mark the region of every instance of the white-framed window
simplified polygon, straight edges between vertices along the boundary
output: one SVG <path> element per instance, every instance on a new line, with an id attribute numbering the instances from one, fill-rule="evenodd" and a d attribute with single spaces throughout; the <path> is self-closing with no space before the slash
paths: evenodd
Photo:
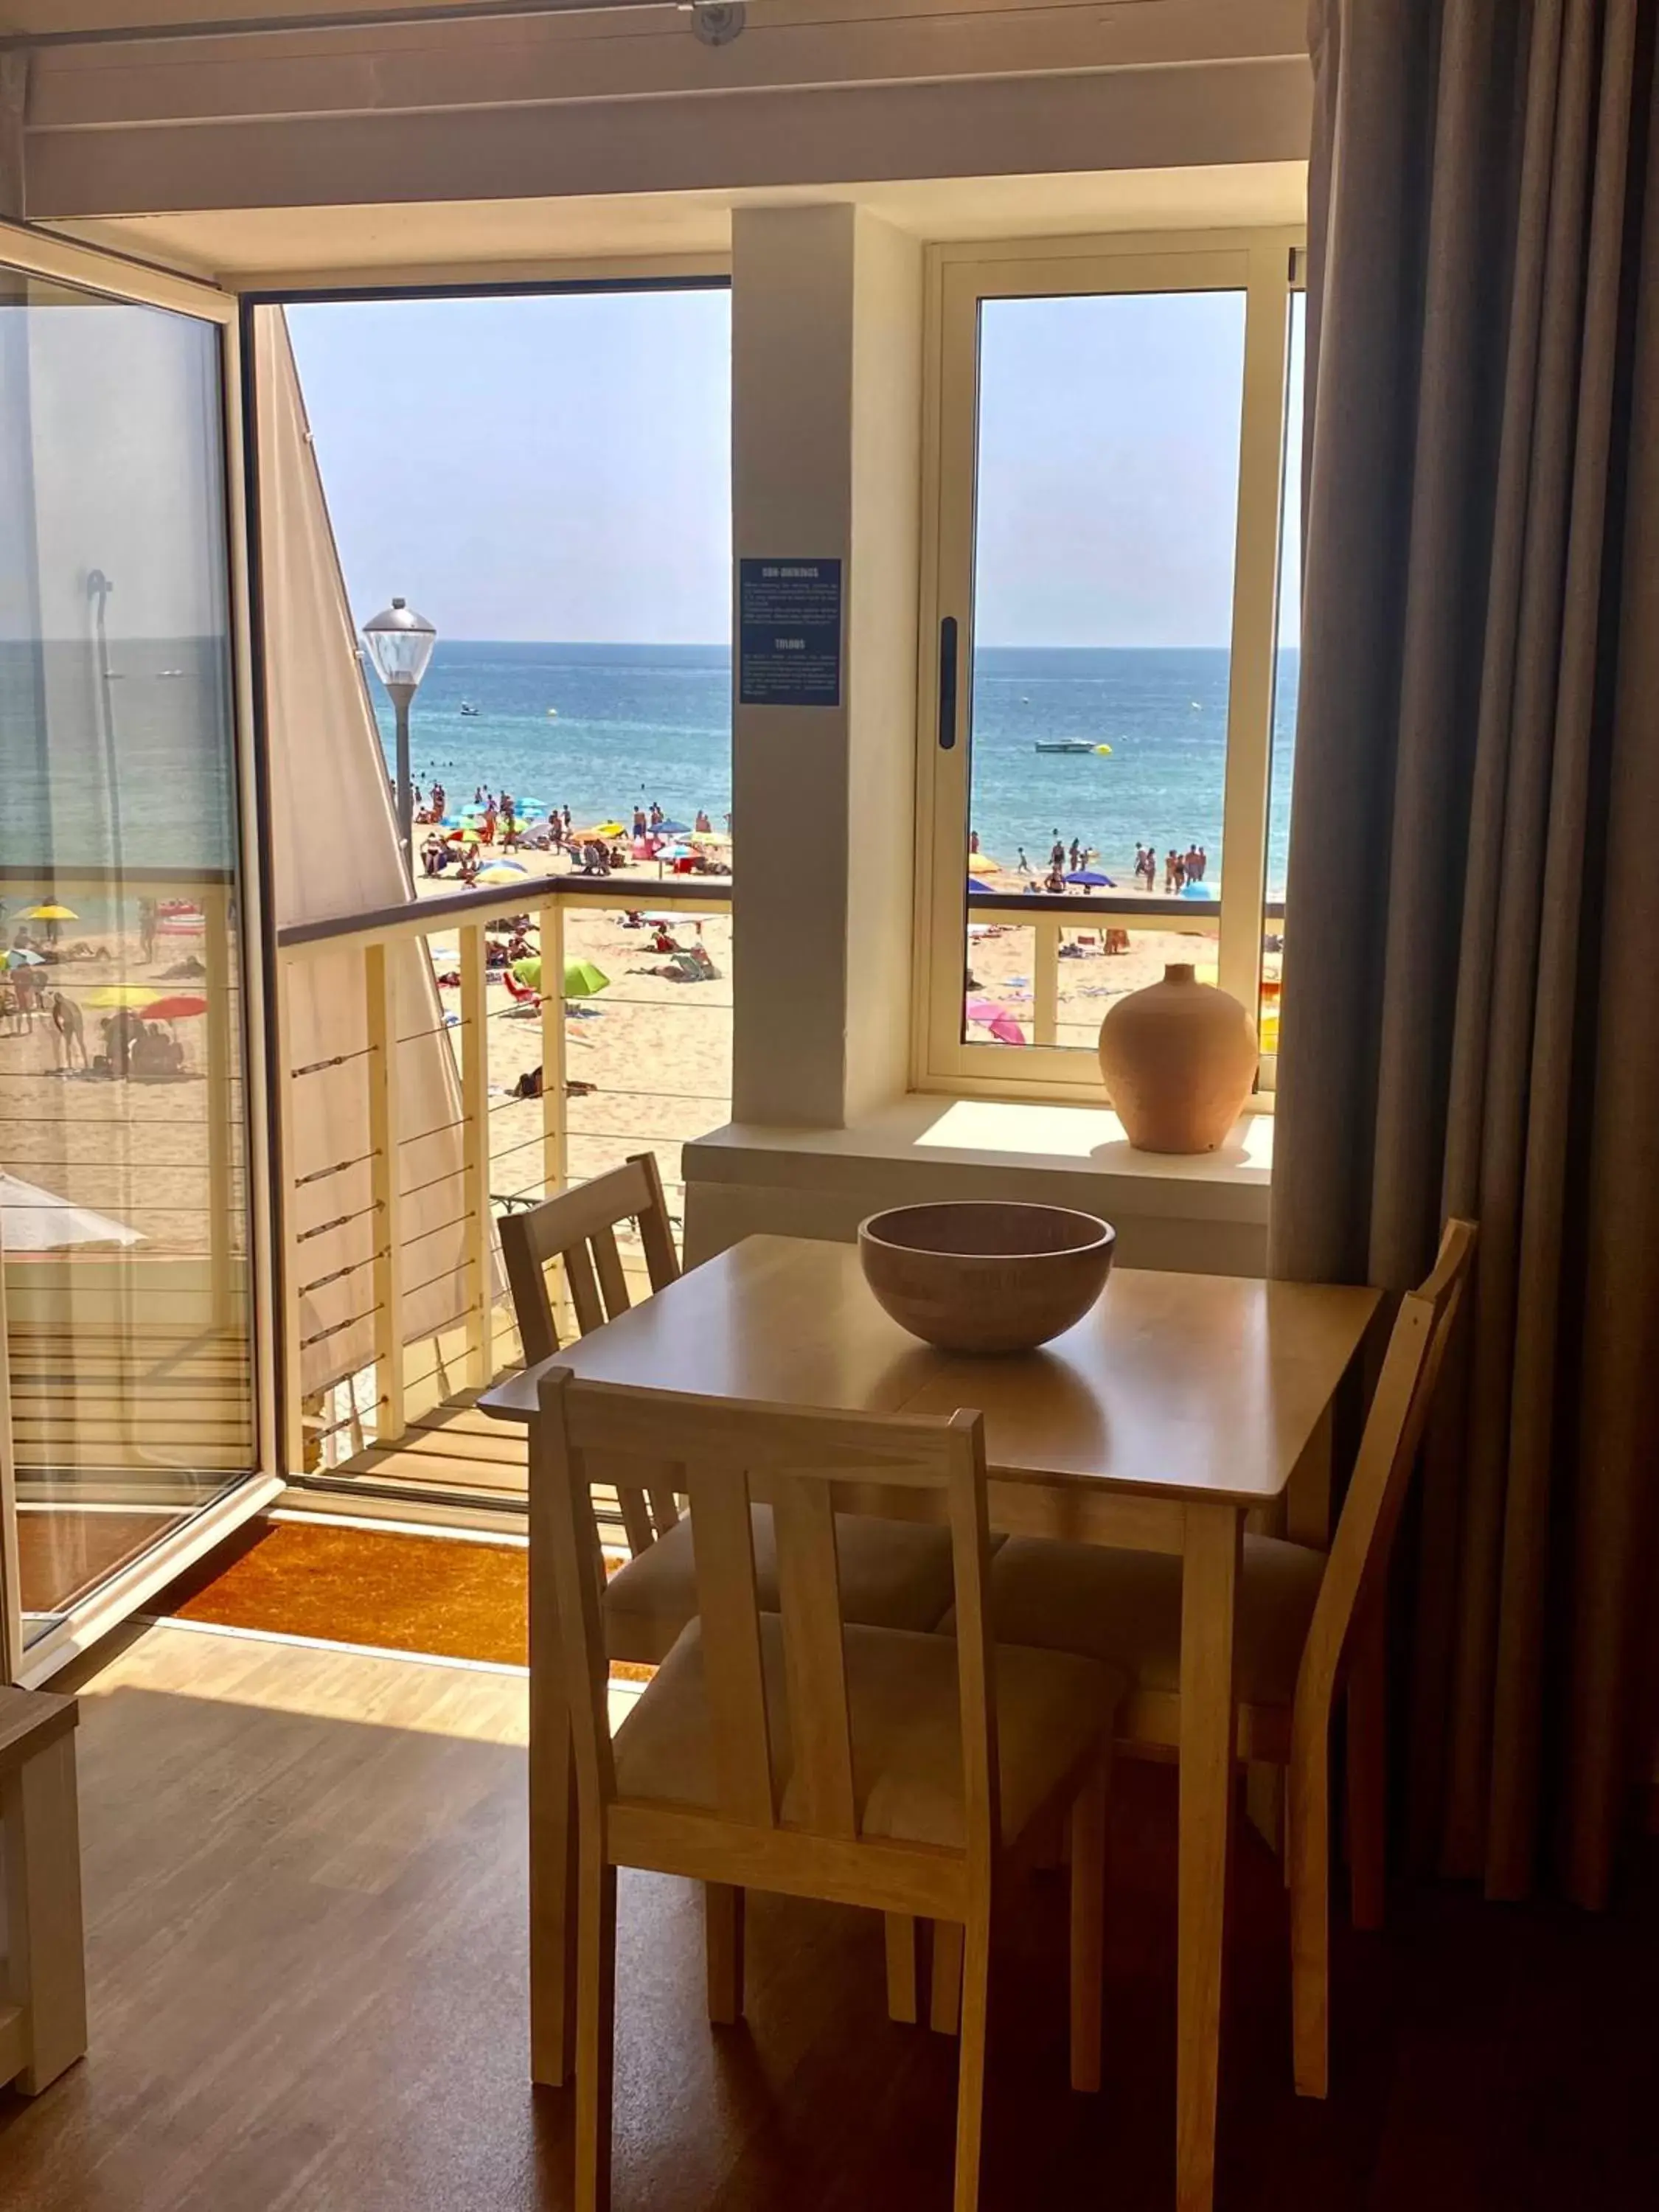
<path id="1" fill-rule="evenodd" d="M 1112 1000 L 1183 958 L 1258 1012 L 1263 1046 L 1262 1089 L 1272 1087 L 1290 754 L 1296 706 L 1299 405 L 1288 404 L 1300 337 L 1297 232 L 1280 229 L 938 246 L 929 255 L 918 795 L 916 1087 L 1100 1101 L 1095 1037 Z"/>

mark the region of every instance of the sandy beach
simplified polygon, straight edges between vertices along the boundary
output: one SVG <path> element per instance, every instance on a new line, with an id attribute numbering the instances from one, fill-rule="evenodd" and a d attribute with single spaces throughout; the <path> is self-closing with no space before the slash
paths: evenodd
<path id="1" fill-rule="evenodd" d="M 568 1003 L 566 1020 L 570 1176 L 583 1181 L 645 1147 L 656 1152 L 675 1213 L 681 1212 L 682 1145 L 729 1120 L 732 1010 L 730 917 L 673 910 L 668 933 L 686 950 L 702 945 L 716 972 L 705 981 L 671 981 L 652 929 L 625 926 L 628 908 L 669 915 L 666 903 L 653 905 L 655 866 L 635 866 L 602 879 L 573 878 L 562 855 L 521 853 L 529 912 L 539 880 L 601 882 L 617 896 L 615 909 L 566 912 L 566 958 L 592 963 L 609 981 L 601 992 Z M 176 1025 L 186 1066 L 182 1082 L 124 1085 L 64 1070 L 62 1046 L 46 1014 L 0 1023 L 0 1164 L 10 1172 L 140 1229 L 151 1252 L 205 1250 L 207 1188 L 204 1018 Z M 1060 1042 L 1091 1052 L 1103 1016 L 1114 1000 L 1157 979 L 1171 958 L 1214 964 L 1214 937 L 1135 929 L 1126 952 L 1105 952 L 1103 921 L 1083 928 L 1087 902 L 1079 900 L 1079 929 L 1066 931 L 1059 1004 Z M 489 985 L 492 1188 L 499 1199 L 540 1194 L 541 1105 L 510 1094 L 541 1059 L 540 1024 L 532 1007 L 514 1003 L 496 969 Z M 106 958 L 67 958 L 34 972 L 82 1004 L 114 981 L 181 993 L 199 986 L 200 942 L 181 937 L 143 960 L 135 937 L 102 945 Z M 975 922 L 969 946 L 970 997 L 1004 1011 L 1030 1039 L 1036 933 L 1028 924 Z M 453 930 L 430 939 L 436 972 L 453 972 L 459 944 Z M 453 878 L 418 878 L 422 899 L 453 892 Z M 88 1049 L 99 1052 L 102 1011 L 86 1007 Z M 440 994 L 459 1025 L 459 992 L 452 985 Z M 973 1039 L 996 1046 L 988 1024 L 970 1024 Z M 729 889 L 723 878 L 705 882 L 711 898 Z"/>

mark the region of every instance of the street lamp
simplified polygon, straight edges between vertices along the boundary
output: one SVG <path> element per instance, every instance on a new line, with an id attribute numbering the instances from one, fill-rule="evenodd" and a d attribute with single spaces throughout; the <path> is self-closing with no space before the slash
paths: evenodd
<path id="1" fill-rule="evenodd" d="M 397 816 L 404 855 L 412 872 L 413 814 L 409 726 L 410 707 L 430 659 L 436 637 L 435 628 L 396 596 L 389 607 L 364 625 L 363 633 L 378 672 L 393 704 L 396 725 Z"/>

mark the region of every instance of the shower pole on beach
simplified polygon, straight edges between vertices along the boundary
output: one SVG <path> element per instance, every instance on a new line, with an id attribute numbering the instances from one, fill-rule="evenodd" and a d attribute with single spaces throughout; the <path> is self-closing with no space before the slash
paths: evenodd
<path id="1" fill-rule="evenodd" d="M 408 606 L 403 597 L 394 597 L 390 606 L 364 625 L 363 635 L 393 708 L 396 730 L 396 809 L 399 841 L 412 883 L 413 840 L 413 811 L 409 722 L 412 701 L 428 666 L 437 636 L 434 625 Z"/>

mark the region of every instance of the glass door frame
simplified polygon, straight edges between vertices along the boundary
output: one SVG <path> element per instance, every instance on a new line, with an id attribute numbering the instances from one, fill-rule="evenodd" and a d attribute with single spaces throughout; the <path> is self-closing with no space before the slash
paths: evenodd
<path id="1" fill-rule="evenodd" d="M 232 715 L 237 809 L 237 846 L 249 1261 L 252 1297 L 255 1468 L 87 1594 L 25 1649 L 22 1644 L 15 1468 L 5 1333 L 3 1267 L 0 1267 L 0 1682 L 34 1686 L 46 1680 L 239 1525 L 271 1504 L 286 1487 L 277 1441 L 270 1114 L 258 1109 L 270 1097 L 265 983 L 267 959 L 262 860 L 264 837 L 258 769 L 240 300 L 211 283 L 0 220 L 0 270 L 78 288 L 119 303 L 162 309 L 216 326 L 219 342 L 228 593 L 233 668 Z"/>
<path id="2" fill-rule="evenodd" d="M 927 252 L 924 340 L 923 530 L 918 686 L 916 887 L 912 1083 L 916 1090 L 1101 1103 L 1100 1081 L 1091 1056 L 1061 1046 L 1032 1044 L 1019 1051 L 963 1041 L 962 1008 L 967 916 L 964 884 L 969 798 L 979 394 L 979 314 L 982 300 L 1158 292 L 1239 291 L 1246 301 L 1224 804 L 1218 981 L 1249 1006 L 1256 1004 L 1261 963 L 1282 495 L 1285 368 L 1293 255 L 1305 235 L 1298 227 L 935 246 Z M 943 624 L 957 623 L 955 744 L 942 743 Z"/>

